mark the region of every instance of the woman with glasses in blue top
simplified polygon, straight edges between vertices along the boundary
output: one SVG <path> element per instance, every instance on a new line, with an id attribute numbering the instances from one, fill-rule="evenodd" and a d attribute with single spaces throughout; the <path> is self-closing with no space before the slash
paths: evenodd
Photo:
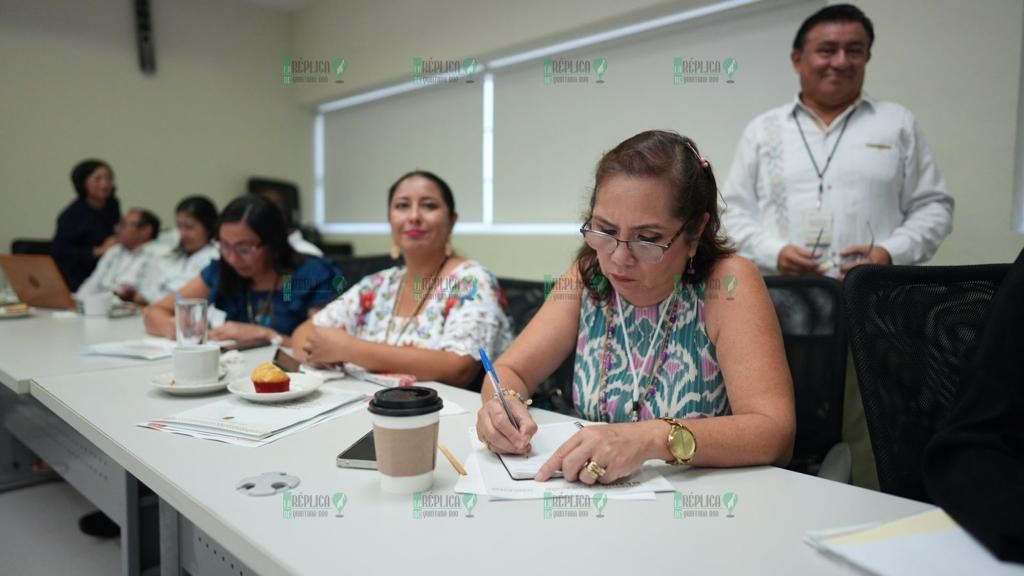
<path id="1" fill-rule="evenodd" d="M 206 298 L 214 306 L 226 313 L 228 322 L 210 331 L 209 338 L 217 340 L 264 340 L 287 345 L 292 331 L 314 313 L 337 296 L 336 287 L 340 284 L 341 274 L 334 264 L 321 258 L 296 254 L 288 242 L 286 225 L 278 208 L 263 197 L 250 195 L 237 198 L 223 210 L 218 227 L 221 258 L 211 263 L 176 294 L 183 298 Z M 175 338 L 174 305 L 176 295 L 172 294 L 147 309 L 144 320 L 148 333 L 169 338 Z"/>
<path id="2" fill-rule="evenodd" d="M 719 230 L 718 190 L 710 163 L 699 154 L 694 141 L 671 132 L 649 131 L 631 137 L 603 156 L 598 165 L 589 211 L 581 231 L 584 243 L 575 262 L 525 330 L 494 364 L 518 427 L 513 426 L 488 381 L 476 424 L 480 440 L 497 453 L 527 454 L 537 426 L 527 410 L 525 399 L 575 350 L 573 401 L 580 417 L 609 425 L 585 427 L 562 445 L 540 470 L 536 480 L 544 481 L 560 470 L 569 481 L 610 483 L 634 473 L 646 460 L 658 459 L 677 464 L 721 467 L 787 463 L 791 456 L 795 429 L 793 390 L 777 318 L 763 280 L 753 263 L 734 254 Z"/>

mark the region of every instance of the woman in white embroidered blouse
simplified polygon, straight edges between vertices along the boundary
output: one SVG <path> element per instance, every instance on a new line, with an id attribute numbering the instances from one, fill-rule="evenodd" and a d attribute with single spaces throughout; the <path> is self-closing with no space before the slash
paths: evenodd
<path id="1" fill-rule="evenodd" d="M 219 257 L 219 252 L 214 239 L 217 223 L 218 213 L 215 204 L 204 196 L 190 196 L 180 201 L 175 210 L 179 243 L 172 251 L 161 257 L 155 273 L 144 279 L 141 288 L 135 296 L 135 301 L 144 304 L 157 302 L 169 294 L 174 293 L 198 275 L 213 260 Z"/>
<path id="2" fill-rule="evenodd" d="M 512 341 L 511 324 L 504 310 L 505 302 L 496 278 L 479 263 L 453 255 L 450 237 L 457 218 L 453 196 L 447 183 L 428 171 L 414 171 L 402 176 L 389 190 L 389 217 L 394 245 L 391 256 L 404 255 L 406 265 L 388 269 L 364 278 L 295 331 L 293 335 L 293 349 L 300 360 L 320 364 L 354 363 L 371 371 L 412 374 L 420 380 L 435 380 L 458 386 L 472 385 L 481 371 L 479 349 L 484 348 L 491 357 L 497 357 Z"/>

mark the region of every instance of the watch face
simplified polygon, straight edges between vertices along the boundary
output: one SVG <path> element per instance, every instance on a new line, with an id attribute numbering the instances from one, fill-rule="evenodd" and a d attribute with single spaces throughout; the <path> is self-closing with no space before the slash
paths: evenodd
<path id="1" fill-rule="evenodd" d="M 680 427 L 674 432 L 670 446 L 671 453 L 679 460 L 687 460 L 693 457 L 696 449 L 696 445 L 695 440 L 691 432 L 687 428 Z"/>

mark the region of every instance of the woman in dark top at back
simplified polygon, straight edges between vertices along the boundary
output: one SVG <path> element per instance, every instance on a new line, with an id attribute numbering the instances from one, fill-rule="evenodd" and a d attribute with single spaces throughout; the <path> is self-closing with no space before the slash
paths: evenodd
<path id="1" fill-rule="evenodd" d="M 72 169 L 71 179 L 78 197 L 62 211 L 57 222 L 57 229 L 53 242 L 52 254 L 70 290 L 74 292 L 92 272 L 103 253 L 117 242 L 114 237 L 114 227 L 121 217 L 119 203 L 115 196 L 114 175 L 110 165 L 100 160 L 89 159 L 81 162 Z"/>

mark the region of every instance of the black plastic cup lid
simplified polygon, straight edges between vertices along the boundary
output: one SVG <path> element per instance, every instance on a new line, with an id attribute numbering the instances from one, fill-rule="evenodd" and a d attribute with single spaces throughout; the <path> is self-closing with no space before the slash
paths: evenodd
<path id="1" fill-rule="evenodd" d="M 426 387 L 413 386 L 384 389 L 376 392 L 368 407 L 370 413 L 383 416 L 398 417 L 409 417 L 427 414 L 442 410 L 443 402 L 435 390 Z"/>

